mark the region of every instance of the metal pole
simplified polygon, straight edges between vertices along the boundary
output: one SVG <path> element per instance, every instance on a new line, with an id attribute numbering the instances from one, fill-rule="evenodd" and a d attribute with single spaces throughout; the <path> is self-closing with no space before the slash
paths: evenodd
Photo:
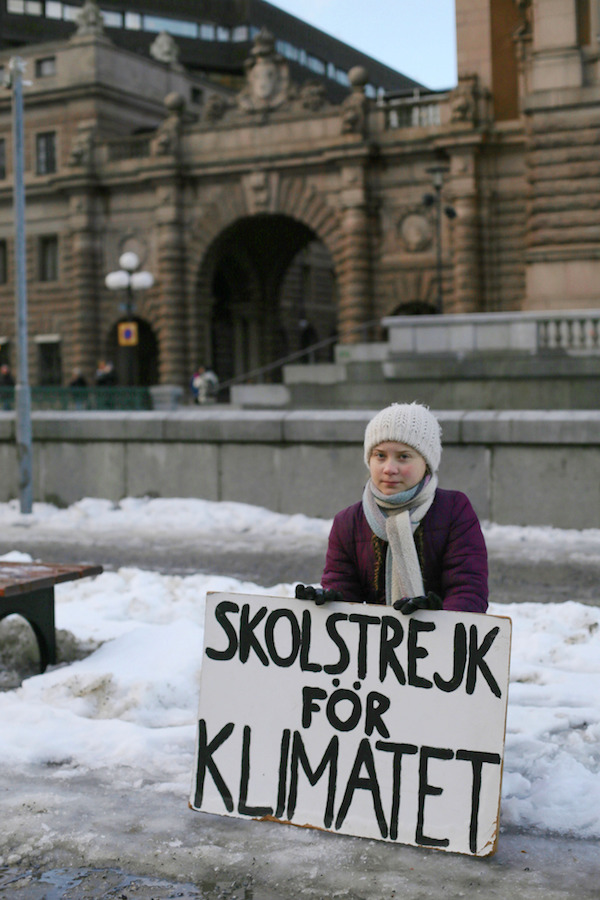
<path id="1" fill-rule="evenodd" d="M 22 76 L 25 64 L 21 58 L 15 57 L 10 60 L 11 82 L 13 93 L 13 139 L 15 246 L 16 285 L 15 294 L 15 308 L 17 331 L 18 363 L 15 397 L 16 413 L 16 435 L 19 466 L 20 513 L 31 513 L 33 503 L 32 462 L 31 396 L 28 375 L 27 287 L 26 281 L 25 201 L 24 180 L 23 92 Z"/>
<path id="2" fill-rule="evenodd" d="M 441 203 L 442 205 L 441 185 L 437 180 L 435 184 L 436 198 L 436 249 L 437 257 L 436 261 L 437 271 L 437 308 L 440 315 L 443 311 L 443 287 L 442 283 L 443 279 L 442 264 L 442 236 L 441 232 L 442 212 Z"/>

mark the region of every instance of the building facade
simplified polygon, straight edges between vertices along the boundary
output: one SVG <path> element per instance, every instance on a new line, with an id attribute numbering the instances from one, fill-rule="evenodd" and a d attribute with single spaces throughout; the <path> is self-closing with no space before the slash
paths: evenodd
<path id="1" fill-rule="evenodd" d="M 396 312 L 465 312 L 596 307 L 600 258 L 600 166 L 595 145 L 600 105 L 597 0 L 457 0 L 458 86 L 449 92 L 432 92 L 397 74 L 397 84 L 381 84 L 359 58 L 340 57 L 341 49 L 293 31 L 255 31 L 241 67 L 190 64 L 191 40 L 157 30 L 176 14 L 193 25 L 190 9 L 212 5 L 146 3 L 156 32 L 133 33 L 140 47 L 116 39 L 127 31 L 124 4 L 86 2 L 65 37 L 41 44 L 30 38 L 0 54 L 6 72 L 15 53 L 25 60 L 31 85 L 25 89 L 25 164 L 31 381 L 66 383 L 74 367 L 91 379 L 99 358 L 114 358 L 122 382 L 127 378 L 118 324 L 131 319 L 137 326 L 136 382 L 186 385 L 197 363 L 214 366 L 222 380 L 258 370 L 270 362 L 336 335 L 347 343 L 377 335 L 377 322 Z M 0 103 L 0 351 L 14 365 L 11 94 L 5 90 Z M 134 251 L 155 285 L 128 298 L 106 288 L 104 280 L 125 251 Z M 12 0 L 12 16 L 24 25 L 32 10 L 65 14 L 66 4 Z M 231 45 L 235 28 L 249 27 L 253 4 L 233 3 L 221 6 L 242 16 L 226 24 Z M 290 56 L 304 42 L 326 71 L 313 71 Z M 332 82 L 345 91 L 332 98 Z"/>

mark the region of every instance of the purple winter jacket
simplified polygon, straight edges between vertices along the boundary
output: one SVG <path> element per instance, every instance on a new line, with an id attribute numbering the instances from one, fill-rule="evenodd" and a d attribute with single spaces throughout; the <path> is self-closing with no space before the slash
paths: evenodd
<path id="1" fill-rule="evenodd" d="M 478 519 L 469 500 L 463 493 L 438 488 L 432 504 L 415 533 L 415 541 L 419 554 L 423 576 L 425 592 L 434 591 L 443 601 L 443 609 L 485 613 L 488 603 L 488 572 L 486 547 Z M 347 601 L 385 604 L 385 591 L 383 583 L 378 593 L 375 583 L 375 553 L 372 542 L 373 534 L 364 514 L 361 500 L 335 515 L 329 539 L 325 568 L 321 581 L 323 588 L 340 590 Z"/>

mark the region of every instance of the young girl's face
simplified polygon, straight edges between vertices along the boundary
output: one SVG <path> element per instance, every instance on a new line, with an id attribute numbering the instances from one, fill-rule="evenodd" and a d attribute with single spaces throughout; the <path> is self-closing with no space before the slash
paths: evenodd
<path id="1" fill-rule="evenodd" d="M 427 467 L 424 458 L 413 448 L 403 443 L 392 441 L 386 441 L 375 446 L 371 452 L 369 463 L 371 478 L 375 487 L 383 494 L 392 495 L 410 489 L 419 483 L 425 475 Z"/>

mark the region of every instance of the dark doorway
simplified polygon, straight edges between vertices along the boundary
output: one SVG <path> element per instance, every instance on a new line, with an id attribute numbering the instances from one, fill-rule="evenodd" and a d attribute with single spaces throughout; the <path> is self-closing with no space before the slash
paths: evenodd
<path id="1" fill-rule="evenodd" d="M 106 345 L 106 359 L 113 363 L 116 372 L 117 384 L 121 386 L 149 386 L 158 383 L 158 366 L 159 362 L 158 343 L 152 327 L 143 319 L 133 316 L 114 324 L 109 334 Z M 137 327 L 137 343 L 123 345 L 119 340 L 119 326 L 128 323 L 134 323 Z M 129 333 L 125 329 L 125 336 Z"/>
<path id="2" fill-rule="evenodd" d="M 302 223 L 286 216 L 261 214 L 238 221 L 219 236 L 209 251 L 205 264 L 211 272 L 208 282 L 211 295 L 206 306 L 211 344 L 212 359 L 208 361 L 222 382 L 272 364 L 332 333 L 336 329 L 335 282 L 330 254 L 311 229 Z M 265 381 L 281 381 L 281 367 L 259 373 L 252 380 Z"/>

